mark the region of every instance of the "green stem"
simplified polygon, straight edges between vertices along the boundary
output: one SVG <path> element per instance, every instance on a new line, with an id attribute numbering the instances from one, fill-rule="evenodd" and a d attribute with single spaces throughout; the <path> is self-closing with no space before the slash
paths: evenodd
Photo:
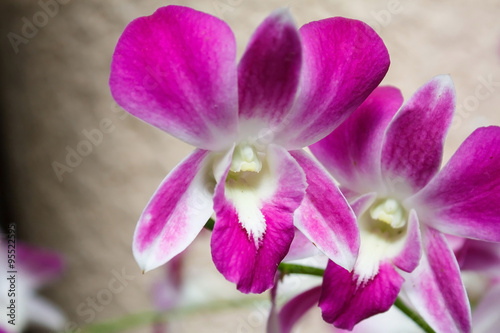
<path id="1" fill-rule="evenodd" d="M 426 323 L 424 319 L 417 314 L 412 310 L 398 297 L 395 302 L 394 305 L 395 306 L 406 315 L 411 319 L 420 327 L 427 333 L 435 333 L 435 331 Z"/>
<path id="2" fill-rule="evenodd" d="M 205 225 L 204 228 L 208 230 L 213 231 L 214 225 L 215 225 L 215 221 L 211 218 L 210 218 Z"/>
<path id="3" fill-rule="evenodd" d="M 316 276 L 323 277 L 325 270 L 319 268 L 294 264 L 284 263 L 280 263 L 278 267 L 278 271 L 279 270 L 284 274 L 303 274 Z"/>
<path id="4" fill-rule="evenodd" d="M 279 263 L 278 269 L 284 274 L 303 274 L 315 276 L 323 277 L 325 270 L 318 268 L 308 266 L 296 265 L 298 264 Z M 435 333 L 435 331 L 417 314 L 411 309 L 398 297 L 393 305 L 396 307 L 412 320 L 427 333 Z"/>

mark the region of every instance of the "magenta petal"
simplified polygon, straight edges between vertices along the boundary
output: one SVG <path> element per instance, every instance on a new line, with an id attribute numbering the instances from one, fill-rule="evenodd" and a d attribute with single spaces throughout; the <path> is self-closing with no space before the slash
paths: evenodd
<path id="1" fill-rule="evenodd" d="M 445 136 L 452 119 L 455 102 L 455 94 L 452 79 L 445 74 L 434 78 L 421 87 L 403 106 L 387 129 L 382 152 L 382 173 L 390 192 L 401 192 L 407 195 L 412 194 L 426 185 L 439 169 L 441 162 Z"/>
<path id="2" fill-rule="evenodd" d="M 20 270 L 30 281 L 33 285 L 34 288 L 44 285 L 61 276 L 63 271 L 64 265 L 62 256 L 59 254 L 49 250 L 40 248 L 36 248 L 29 245 L 18 242 L 16 243 L 15 256 Z M 7 241 L 4 246 L 5 250 L 4 253 L 12 253 L 6 251 L 8 250 L 12 251 L 12 248 L 7 249 Z"/>
<path id="3" fill-rule="evenodd" d="M 389 56 L 386 48 L 379 36 L 368 25 L 356 20 L 337 17 L 305 24 L 299 31 L 302 38 L 303 48 L 303 64 L 298 97 L 291 114 L 284 122 L 283 131 L 277 134 L 280 142 L 290 149 L 296 149 L 312 144 L 327 135 L 351 114 L 368 96 L 378 85 L 385 75 L 389 66 Z"/>
<path id="4" fill-rule="evenodd" d="M 360 193 L 364 193 L 380 189 L 381 177 L 380 164 L 383 138 L 387 127 L 403 102 L 403 97 L 398 89 L 391 87 L 378 87 L 352 115 L 329 135 L 320 141 L 310 146 L 311 151 L 315 156 L 343 186 Z"/>
<path id="5" fill-rule="evenodd" d="M 206 168 L 210 166 L 211 157 L 208 151 L 200 150 L 195 150 L 167 176 L 156 191 L 141 216 L 135 230 L 133 246 L 134 255 L 141 268 L 146 271 L 153 269 L 165 263 L 185 249 L 195 238 L 213 213 L 212 194 L 214 183 Z"/>
<path id="6" fill-rule="evenodd" d="M 242 191 L 256 191 L 256 194 L 267 193 L 267 196 L 257 196 L 260 201 L 257 208 L 250 206 L 248 202 L 238 203 L 229 199 L 227 187 L 231 185 L 232 179 L 218 184 L 215 191 L 214 206 L 216 213 L 216 221 L 211 240 L 213 262 L 218 270 L 230 281 L 236 283 L 239 291 L 246 293 L 261 293 L 274 285 L 274 278 L 278 265 L 283 259 L 287 253 L 294 236 L 293 213 L 300 204 L 305 194 L 306 184 L 305 177 L 297 162 L 293 159 L 287 151 L 278 146 L 270 145 L 267 152 L 267 166 L 263 166 L 263 170 L 254 177 L 261 177 L 257 182 L 258 189 L 248 188 Z M 245 227 L 241 220 L 250 216 L 254 218 L 259 215 L 263 217 L 265 231 L 258 239 L 250 228 L 255 226 L 262 221 L 253 221 Z M 265 168 L 269 168 L 270 179 L 265 179 L 263 173 Z M 245 212 L 238 211 L 237 206 Z M 250 208 L 256 211 L 249 212 Z"/>
<path id="7" fill-rule="evenodd" d="M 410 301 L 417 311 L 423 318 L 436 332 L 449 333 L 466 333 L 471 331 L 471 320 L 470 307 L 461 278 L 459 268 L 453 253 L 448 246 L 443 235 L 434 229 L 424 227 L 422 235 L 424 253 L 417 268 L 411 273 L 402 274 L 406 280 L 403 288 Z"/>
<path id="8" fill-rule="evenodd" d="M 377 193 L 375 192 L 371 192 L 373 193 L 369 193 L 358 196 L 350 202 L 350 205 L 357 218 L 361 217 L 366 211 L 375 201 L 377 198 Z"/>
<path id="9" fill-rule="evenodd" d="M 399 268 L 407 272 L 411 272 L 416 268 L 419 263 L 422 253 L 421 241 L 420 228 L 418 218 L 416 213 L 413 209 L 410 211 L 409 218 L 407 228 L 407 233 L 403 249 L 392 259 L 392 263 Z"/>
<path id="10" fill-rule="evenodd" d="M 329 262 L 324 276 L 322 293 L 319 304 L 323 314 L 323 319 L 339 328 L 351 330 L 360 321 L 376 314 L 387 311 L 394 304 L 404 280 L 396 271 L 390 263 L 381 261 L 378 273 L 368 281 L 359 283 L 358 278 L 354 273 L 350 273 L 332 262 Z"/>
<path id="11" fill-rule="evenodd" d="M 332 261 L 348 270 L 352 270 L 358 254 L 360 241 L 356 217 L 343 195 L 335 184 L 333 179 L 325 169 L 304 151 L 299 150 L 290 152 L 305 172 L 308 185 L 305 198 L 295 214 L 295 226 L 315 244 L 317 248 L 327 255 Z"/>
<path id="12" fill-rule="evenodd" d="M 500 127 L 493 126 L 478 129 L 467 138 L 443 169 L 424 189 L 411 199 L 412 203 L 419 206 L 419 215 L 424 222 L 428 222 L 435 228 L 443 232 L 463 237 L 500 242 Z"/>
<path id="13" fill-rule="evenodd" d="M 467 270 L 475 271 L 485 273 L 491 273 L 497 276 L 500 276 L 500 244 L 467 239 L 464 245 L 463 250 L 459 252 L 461 254 L 460 259 L 462 259 L 460 267 L 462 271 Z"/>
<path id="14" fill-rule="evenodd" d="M 297 229 L 295 229 L 295 234 L 288 253 L 287 254 L 283 261 L 292 261 L 312 257 L 320 253 L 318 250 L 310 240 L 301 232 Z"/>
<path id="15" fill-rule="evenodd" d="M 278 317 L 281 329 L 280 333 L 290 333 L 295 325 L 306 313 L 308 311 L 318 304 L 322 290 L 321 286 L 318 286 L 302 293 L 296 296 L 287 302 L 282 308 L 279 313 Z"/>
<path id="16" fill-rule="evenodd" d="M 230 138 L 236 136 L 237 124 L 237 89 L 236 48 L 234 36 L 228 25 L 215 17 L 186 7 L 168 6 L 157 10 L 153 15 L 136 19 L 127 26 L 116 47 L 111 66 L 110 86 L 112 94 L 119 105 L 135 116 L 191 144 L 204 149 L 215 150 L 230 147 Z"/>
<path id="17" fill-rule="evenodd" d="M 300 73 L 302 52 L 299 34 L 289 11 L 285 10 L 278 10 L 269 16 L 258 28 L 252 38 L 238 66 L 239 108 L 240 119 L 253 119 L 262 120 L 262 124 L 276 125 L 282 122 L 285 114 L 291 107 L 295 98 Z"/>

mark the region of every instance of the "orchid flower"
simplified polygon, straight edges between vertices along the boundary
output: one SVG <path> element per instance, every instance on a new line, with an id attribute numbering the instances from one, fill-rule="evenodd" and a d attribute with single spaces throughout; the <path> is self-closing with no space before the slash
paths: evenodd
<path id="1" fill-rule="evenodd" d="M 394 302 L 405 280 L 404 291 L 413 307 L 438 332 L 470 332 L 470 308 L 456 259 L 443 234 L 496 242 L 500 242 L 500 127 L 479 128 L 467 138 L 443 169 L 439 172 L 445 135 L 452 119 L 455 102 L 454 88 L 450 76 L 438 76 L 424 85 L 403 105 L 402 95 L 395 87 L 378 87 L 367 100 L 354 112 L 350 118 L 324 139 L 310 147 L 312 152 L 340 183 L 356 213 L 361 236 L 360 252 L 353 271 L 349 272 L 332 261 L 327 265 L 320 304 L 324 319 L 340 328 L 350 329 L 361 320 L 389 309 Z"/>
<path id="2" fill-rule="evenodd" d="M 389 66 L 388 53 L 382 41 L 374 31 L 362 22 L 343 18 L 332 18 L 306 24 L 298 32 L 288 11 L 279 10 L 271 14 L 257 29 L 237 66 L 235 38 L 227 24 L 213 16 L 180 6 L 168 6 L 159 9 L 151 16 L 138 18 L 127 26 L 116 47 L 111 67 L 110 85 L 112 94 L 119 105 L 135 116 L 198 148 L 165 177 L 140 218 L 134 235 L 133 254 L 142 269 L 146 272 L 163 264 L 185 249 L 194 239 L 214 211 L 216 219 L 211 240 L 212 257 L 217 269 L 242 292 L 263 292 L 271 287 L 279 263 L 286 254 L 294 235 L 294 212 L 301 206 L 295 225 L 336 263 L 347 269 L 352 269 L 359 248 L 359 235 L 353 213 L 331 177 L 321 166 L 300 149 L 322 139 L 351 114 L 381 81 Z"/>
<path id="3" fill-rule="evenodd" d="M 500 323 L 500 318 L 498 314 L 500 307 L 500 244 L 453 237 L 450 242 L 449 234 L 446 237 L 450 244 L 457 245 L 455 253 L 459 262 L 462 262 L 461 267 L 462 275 L 473 272 L 487 278 L 470 280 L 465 278 L 465 283 L 468 294 L 475 293 L 470 289 L 483 289 L 484 293 L 479 300 L 472 312 L 472 327 L 474 333 L 497 333 Z M 398 309 L 393 307 L 385 313 L 376 315 L 356 325 L 352 332 L 355 333 L 376 333 L 380 332 L 380 327 L 384 327 L 384 333 L 397 333 L 401 332 L 410 333 L 423 333 L 424 331 Z M 340 329 L 336 329 L 331 333 L 342 333 L 347 331 Z"/>
<path id="4" fill-rule="evenodd" d="M 500 243 L 485 242 L 453 236 L 445 235 L 448 243 L 455 254 L 460 265 L 461 272 L 467 292 L 472 303 L 477 305 L 472 312 L 472 325 L 474 333 L 496 333 L 500 324 L 498 313 L 500 306 Z M 271 291 L 272 306 L 268 320 L 267 333 L 289 333 L 308 311 L 317 305 L 322 293 L 321 285 L 317 285 L 298 293 L 279 308 L 276 301 L 277 284 Z M 382 326 L 385 333 L 421 333 L 426 332 L 399 309 L 393 306 L 386 312 L 375 315 L 359 323 L 351 330 L 333 328 L 332 333 L 352 332 L 357 333 L 379 333 Z M 295 252 L 307 255 L 312 253 L 310 248 L 300 246 L 294 239 Z M 308 257 L 309 262 L 318 255 Z M 286 284 L 286 280 L 280 284 Z M 309 267 L 309 263 L 304 263 Z"/>
<path id="5" fill-rule="evenodd" d="M 58 308 L 37 294 L 37 290 L 55 279 L 61 275 L 63 266 L 61 258 L 58 254 L 29 246 L 16 242 L 15 257 L 15 261 L 14 266 L 7 265 L 7 254 L 0 262 L 0 267 L 3 272 L 7 272 L 8 275 L 0 280 L 0 287 L 2 291 L 0 298 L 0 305 L 5 312 L 0 321 L 0 332 L 13 333 L 22 332 L 28 325 L 32 324 L 53 330 L 62 330 L 65 320 L 64 316 Z M 6 250 L 2 253 L 6 253 L 7 247 L 4 241 L 0 246 Z M 12 317 L 9 306 L 12 307 L 13 303 L 15 308 Z M 9 273 L 13 271 L 18 273 Z M 10 286 L 13 283 L 15 287 Z"/>

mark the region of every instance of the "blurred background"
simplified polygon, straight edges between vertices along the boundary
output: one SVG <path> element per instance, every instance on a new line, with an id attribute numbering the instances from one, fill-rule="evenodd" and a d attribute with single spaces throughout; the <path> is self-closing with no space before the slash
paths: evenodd
<path id="1" fill-rule="evenodd" d="M 299 26 L 311 21 L 334 16 L 344 16 L 365 21 L 379 33 L 388 47 L 392 63 L 383 84 L 400 87 L 406 99 L 423 83 L 438 74 L 450 74 L 456 85 L 457 97 L 457 112 L 446 142 L 445 160 L 476 127 L 500 124 L 500 1 L 432 0 L 313 0 L 309 1 L 247 0 L 173 1 L 83 0 L 1 0 L 0 5 L 0 34 L 1 190 L 1 215 L 3 232 L 10 223 L 17 223 L 17 240 L 61 253 L 65 262 L 64 274 L 41 292 L 66 315 L 66 331 L 76 332 L 85 326 L 155 310 L 152 294 L 169 293 L 165 288 L 158 289 L 158 281 L 166 280 L 167 268 L 161 268 L 142 275 L 131 253 L 131 241 L 137 219 L 154 191 L 168 172 L 191 151 L 192 147 L 128 115 L 116 105 L 110 95 L 108 84 L 110 62 L 117 40 L 127 24 L 136 17 L 152 14 L 160 5 L 183 4 L 226 20 L 235 33 L 240 56 L 254 29 L 274 8 L 289 7 Z M 180 303 L 186 310 L 174 314 L 170 324 L 170 332 L 264 332 L 267 294 L 259 296 L 243 296 L 217 272 L 211 261 L 208 232 L 204 232 L 183 257 L 182 272 L 185 285 Z M 328 332 L 331 328 L 321 322 L 319 311 L 314 311 L 296 328 L 296 332 Z M 162 327 L 143 325 L 123 332 L 162 332 Z M 89 145 L 84 143 L 95 130 L 101 130 L 102 135 Z M 112 288 L 110 282 L 119 280 L 123 288 Z M 77 149 L 85 152 L 85 156 L 73 156 Z M 214 301 L 219 302 L 211 306 L 204 306 Z"/>

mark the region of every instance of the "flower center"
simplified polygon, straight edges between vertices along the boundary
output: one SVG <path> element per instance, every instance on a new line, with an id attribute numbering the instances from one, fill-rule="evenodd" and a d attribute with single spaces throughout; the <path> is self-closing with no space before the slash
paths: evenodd
<path id="1" fill-rule="evenodd" d="M 407 222 L 405 218 L 405 211 L 401 204 L 396 200 L 391 198 L 387 198 L 377 202 L 371 207 L 369 212 L 372 219 L 376 221 L 382 222 L 387 224 L 393 228 L 401 228 L 405 226 Z"/>
<path id="2" fill-rule="evenodd" d="M 239 222 L 246 231 L 249 238 L 254 240 L 256 248 L 259 248 L 267 227 L 266 223 L 266 219 L 261 210 L 263 200 L 272 196 L 274 190 L 273 183 L 274 181 L 270 172 L 265 153 L 257 150 L 254 146 L 246 142 L 237 145 L 234 149 L 230 169 L 226 179 L 225 188 L 225 193 L 226 197 L 233 205 L 237 213 Z"/>
<path id="3" fill-rule="evenodd" d="M 236 146 L 233 153 L 233 156 L 230 168 L 230 171 L 235 172 L 243 172 L 247 171 L 254 172 L 260 172 L 262 168 L 262 163 L 256 150 L 255 147 L 245 143 L 243 143 Z"/>

